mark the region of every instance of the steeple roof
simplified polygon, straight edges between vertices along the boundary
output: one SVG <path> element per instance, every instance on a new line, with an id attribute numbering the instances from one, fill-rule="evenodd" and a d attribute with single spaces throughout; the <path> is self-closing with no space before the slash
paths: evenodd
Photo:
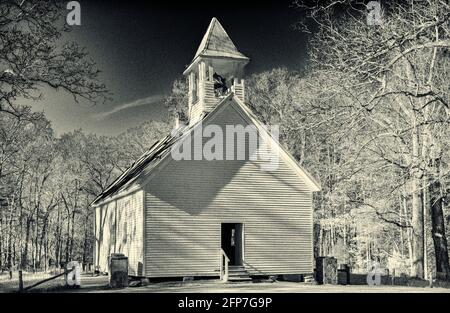
<path id="1" fill-rule="evenodd" d="M 214 17 L 211 21 L 206 33 L 203 38 L 194 58 L 195 59 L 200 56 L 213 57 L 222 57 L 238 59 L 249 60 L 246 56 L 239 52 L 230 38 L 218 20 Z"/>

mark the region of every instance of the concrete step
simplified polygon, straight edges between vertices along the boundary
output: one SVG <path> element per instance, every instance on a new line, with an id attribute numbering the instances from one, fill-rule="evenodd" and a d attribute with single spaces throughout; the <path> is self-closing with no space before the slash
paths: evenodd
<path id="1" fill-rule="evenodd" d="M 247 271 L 245 270 L 229 270 L 230 275 L 232 273 L 247 273 Z"/>
<path id="2" fill-rule="evenodd" d="M 246 271 L 237 271 L 235 272 L 229 272 L 228 275 L 231 276 L 248 276 L 248 272 Z"/>
<path id="3" fill-rule="evenodd" d="M 228 281 L 231 282 L 248 282 L 253 280 L 248 276 L 229 276 Z"/>
<path id="4" fill-rule="evenodd" d="M 231 273 L 242 272 L 247 272 L 247 270 L 245 269 L 230 269 L 229 267 L 228 271 Z"/>
<path id="5" fill-rule="evenodd" d="M 250 281 L 252 280 L 249 275 L 247 271 L 244 266 L 230 266 L 229 269 L 228 275 L 230 283 L 231 282 L 241 282 Z"/>
<path id="6" fill-rule="evenodd" d="M 236 268 L 232 269 L 234 268 L 230 268 L 229 267 L 228 272 L 232 273 L 241 272 L 246 272 L 248 271 L 244 268 Z"/>

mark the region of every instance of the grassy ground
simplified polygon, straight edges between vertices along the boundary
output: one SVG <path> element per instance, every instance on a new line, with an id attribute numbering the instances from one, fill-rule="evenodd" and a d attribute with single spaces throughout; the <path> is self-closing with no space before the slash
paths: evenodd
<path id="1" fill-rule="evenodd" d="M 231 283 L 225 284 L 215 280 L 187 282 L 188 283 L 176 282 L 172 282 L 152 283 L 147 286 L 135 287 L 130 287 L 122 289 L 110 289 L 108 286 L 108 277 L 104 276 L 94 277 L 87 275 L 82 275 L 82 285 L 80 289 L 66 289 L 62 287 L 59 281 L 52 284 L 37 287 L 31 290 L 33 292 L 89 292 L 102 293 L 106 292 L 123 293 L 156 293 L 160 292 L 173 293 L 183 292 L 190 293 L 450 293 L 450 289 L 442 288 L 416 287 L 394 286 L 385 285 L 377 286 L 360 285 L 344 286 L 320 285 L 305 283 L 286 282 L 264 283 Z M 12 290 L 2 290 L 7 292 Z"/>
<path id="2" fill-rule="evenodd" d="M 8 272 L 4 272 L 0 274 L 0 292 L 14 292 L 18 291 L 19 287 L 19 280 L 18 273 L 16 270 L 13 275 L 11 280 Z M 24 287 L 30 286 L 35 283 L 54 276 L 61 272 L 57 270 L 58 271 L 41 272 L 33 273 L 23 272 L 23 281 Z M 48 283 L 44 283 L 40 288 L 60 288 L 65 285 L 64 281 L 64 277 L 60 277 Z"/>

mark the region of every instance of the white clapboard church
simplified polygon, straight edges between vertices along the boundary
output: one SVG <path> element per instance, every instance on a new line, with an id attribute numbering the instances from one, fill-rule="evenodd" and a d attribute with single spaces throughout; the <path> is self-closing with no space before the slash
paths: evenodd
<path id="1" fill-rule="evenodd" d="M 213 18 L 191 63 L 184 72 L 189 82 L 189 94 L 188 125 L 181 126 L 152 147 L 100 195 L 94 200 L 95 218 L 95 240 L 94 263 L 100 271 L 108 272 L 108 257 L 113 253 L 124 253 L 129 259 L 129 275 L 153 278 L 184 277 L 226 277 L 226 268 L 231 277 L 311 274 L 313 270 L 313 193 L 321 189 L 318 184 L 278 142 L 269 127 L 263 126 L 245 104 L 245 86 L 242 75 L 249 58 L 239 52 L 218 20 Z M 202 130 L 214 130 L 214 134 L 226 136 L 213 150 L 215 158 L 194 154 L 204 148 L 211 148 L 212 133 L 205 135 Z M 256 129 L 257 139 L 249 133 L 229 135 L 229 129 Z M 264 146 L 272 155 L 261 153 L 259 148 Z M 191 157 L 179 158 L 180 152 L 189 153 Z M 236 148 L 245 148 L 243 156 Z"/>

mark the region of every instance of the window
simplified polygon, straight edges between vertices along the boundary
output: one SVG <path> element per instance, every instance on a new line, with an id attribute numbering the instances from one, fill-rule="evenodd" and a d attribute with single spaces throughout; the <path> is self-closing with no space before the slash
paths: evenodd
<path id="1" fill-rule="evenodd" d="M 193 103 L 197 102 L 198 98 L 198 79 L 196 74 L 194 73 L 192 73 L 192 103 Z"/>

